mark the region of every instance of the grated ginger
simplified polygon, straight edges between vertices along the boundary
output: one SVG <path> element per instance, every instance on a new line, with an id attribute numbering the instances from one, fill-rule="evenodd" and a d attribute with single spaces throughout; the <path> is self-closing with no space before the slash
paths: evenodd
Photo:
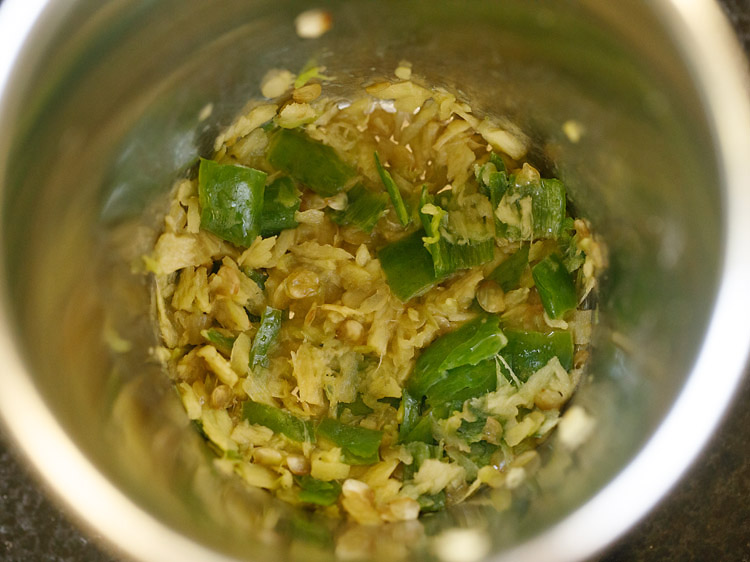
<path id="1" fill-rule="evenodd" d="M 494 496 L 523 485 L 533 475 L 535 448 L 560 424 L 566 447 L 578 447 L 595 422 L 576 407 L 560 415 L 580 380 L 583 366 L 560 351 L 548 357 L 542 348 L 530 352 L 541 357 L 531 370 L 509 350 L 512 333 L 570 334 L 570 354 L 585 358 L 596 314 L 580 307 L 606 265 L 606 250 L 583 218 L 540 216 L 539 190 L 546 188 L 538 170 L 523 160 L 531 142 L 513 123 L 479 115 L 452 92 L 423 85 L 405 61 L 395 71 L 399 80 L 375 82 L 347 100 L 325 93 L 330 79 L 316 71 L 300 77 L 280 68 L 266 74 L 261 88 L 266 100 L 255 102 L 216 138 L 214 160 L 218 165 L 256 169 L 263 205 L 243 212 L 233 199 L 229 221 L 209 205 L 201 176 L 176 182 L 162 233 L 144 262 L 154 281 L 154 316 L 164 346 L 160 355 L 188 413 L 220 456 L 217 468 L 233 471 L 249 485 L 266 489 L 293 503 L 305 503 L 328 514 L 340 513 L 364 525 L 413 519 L 489 488 Z M 480 317 L 497 318 L 503 334 L 500 351 L 438 371 L 434 389 L 481 363 L 489 374 L 481 393 L 466 394 L 474 378 L 450 391 L 455 402 L 432 404 L 429 390 L 410 407 L 406 398 L 421 356 L 438 340 Z M 575 288 L 578 307 L 549 311 L 531 270 L 552 255 L 559 256 Z M 410 295 L 396 288 L 419 274 L 420 260 L 412 257 L 396 279 L 383 249 L 423 229 L 416 246 L 434 279 Z M 273 152 L 280 140 L 309 143 L 327 173 L 320 183 L 307 179 L 313 171 L 295 169 L 295 158 Z M 529 246 L 529 258 L 509 280 L 501 271 L 518 249 Z M 245 248 L 226 241 L 221 228 L 249 228 L 251 244 Z M 238 221 L 242 213 L 270 213 L 278 226 Z M 407 432 L 411 407 L 424 420 L 421 438 Z M 438 259 L 450 260 L 447 275 L 437 276 Z M 543 220 L 549 236 L 538 239 L 538 223 Z M 374 152 L 385 165 L 382 174 L 375 168 Z M 323 419 L 329 422 L 324 436 L 316 431 Z"/>

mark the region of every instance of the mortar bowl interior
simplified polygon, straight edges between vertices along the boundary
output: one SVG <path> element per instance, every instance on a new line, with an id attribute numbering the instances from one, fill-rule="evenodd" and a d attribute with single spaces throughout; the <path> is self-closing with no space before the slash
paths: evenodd
<path id="1" fill-rule="evenodd" d="M 0 177 L 2 181 L 2 263 L 4 390 L 0 406 L 9 434 L 52 489 L 84 524 L 128 557 L 146 560 L 283 560 L 346 555 L 354 546 L 371 559 L 427 559 L 444 554 L 447 540 L 468 560 L 526 554 L 535 559 L 571 559 L 588 555 L 634 523 L 669 488 L 715 425 L 741 373 L 747 346 L 747 331 L 730 318 L 750 308 L 737 280 L 748 271 L 747 262 L 736 264 L 735 248 L 750 241 L 747 229 L 738 227 L 736 214 L 750 206 L 738 188 L 721 119 L 699 55 L 689 51 L 696 17 L 669 3 L 524 1 L 462 2 L 328 2 L 333 28 L 316 40 L 297 37 L 293 21 L 308 5 L 302 1 L 142 2 L 47 2 L 26 35 L 0 97 Z M 575 212 L 588 218 L 607 244 L 610 264 L 598 291 L 599 314 L 588 372 L 574 400 L 596 420 L 596 432 L 573 454 L 551 441 L 545 448 L 545 471 L 517 493 L 509 508 L 499 511 L 489 502 L 457 507 L 419 521 L 375 527 L 336 523 L 287 507 L 218 473 L 150 350 L 159 345 L 151 323 L 148 278 L 133 268 L 156 235 L 167 191 L 202 156 L 210 156 L 214 137 L 259 90 L 261 78 L 271 67 L 298 71 L 311 62 L 325 66 L 342 92 L 370 80 L 390 77 L 402 59 L 427 83 L 457 91 L 480 114 L 503 116 L 533 138 L 530 161 L 566 183 Z M 699 431 L 686 425 L 686 389 L 700 388 L 707 405 Z M 728 32 L 715 7 L 707 6 L 710 33 Z M 724 374 L 721 390 L 710 386 L 711 366 Z M 574 142 L 563 129 L 573 121 L 583 134 Z M 734 116 L 739 124 L 748 116 L 746 99 Z M 618 500 L 605 518 L 602 505 Z"/>

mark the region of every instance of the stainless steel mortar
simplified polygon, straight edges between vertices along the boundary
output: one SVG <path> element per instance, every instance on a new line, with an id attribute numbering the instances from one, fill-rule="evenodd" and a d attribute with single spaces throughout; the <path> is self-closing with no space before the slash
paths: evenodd
<path id="1" fill-rule="evenodd" d="M 542 0 L 320 2 L 332 15 L 333 28 L 317 40 L 297 37 L 293 19 L 310 5 L 302 1 L 5 0 L 0 7 L 0 160 L 1 210 L 0 414 L 9 435 L 49 489 L 81 523 L 126 557 L 142 560 L 321 559 L 347 554 L 337 539 L 344 532 L 376 559 L 573 560 L 592 554 L 636 522 L 664 495 L 710 437 L 742 375 L 750 340 L 750 134 L 750 113 L 744 60 L 716 4 L 685 0 L 611 2 Z M 173 181 L 210 150 L 212 136 L 258 91 L 261 77 L 271 66 L 298 70 L 314 58 L 346 85 L 390 75 L 403 58 L 431 83 L 458 89 L 479 111 L 508 117 L 534 138 L 533 161 L 566 181 L 577 211 L 588 217 L 608 243 L 612 263 L 599 292 L 600 315 L 590 372 L 575 400 L 597 420 L 597 431 L 579 451 L 570 455 L 553 440 L 546 449 L 547 477 L 531 483 L 503 513 L 481 506 L 459 508 L 418 523 L 330 532 L 329 523 L 303 516 L 210 471 L 211 464 L 147 348 L 156 343 L 149 325 L 147 280 L 127 268 L 153 235 L 158 202 Z M 584 133 L 575 143 L 561 129 L 571 119 Z"/>

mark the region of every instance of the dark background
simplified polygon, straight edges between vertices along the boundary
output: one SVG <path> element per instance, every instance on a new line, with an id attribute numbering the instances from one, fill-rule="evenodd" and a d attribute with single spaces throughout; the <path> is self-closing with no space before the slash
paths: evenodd
<path id="1" fill-rule="evenodd" d="M 731 561 L 750 562 L 750 414 L 746 405 L 750 404 L 750 368 L 745 377 L 734 403 L 715 437 L 679 484 L 644 520 L 612 546 L 588 562 L 652 561 L 671 560 L 696 561 Z M 0 434 L 0 560 L 4 562 L 57 562 L 68 561 L 113 562 L 113 558 L 75 527 L 45 496 L 6 446 Z M 720 0 L 746 51 L 750 55 L 750 0 Z"/>

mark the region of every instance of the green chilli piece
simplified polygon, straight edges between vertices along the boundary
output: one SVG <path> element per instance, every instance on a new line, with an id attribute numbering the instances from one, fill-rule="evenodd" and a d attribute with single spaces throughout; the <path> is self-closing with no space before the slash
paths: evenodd
<path id="1" fill-rule="evenodd" d="M 465 243 L 450 243 L 441 235 L 440 228 L 441 218 L 449 213 L 442 208 L 435 205 L 438 215 L 429 215 L 423 212 L 425 205 L 434 204 L 434 199 L 428 192 L 425 185 L 421 194 L 419 206 L 419 215 L 426 234 L 423 240 L 425 246 L 432 258 L 436 277 L 443 278 L 459 270 L 466 269 L 484 264 L 493 259 L 494 255 L 494 242 L 492 238 L 480 241 L 469 241 Z"/>
<path id="2" fill-rule="evenodd" d="M 342 160 L 333 148 L 310 138 L 299 130 L 280 129 L 271 136 L 266 154 L 269 163 L 278 170 L 282 171 L 320 195 L 324 197 L 330 197 L 342 191 L 354 176 L 356 172 Z"/>
<path id="3" fill-rule="evenodd" d="M 433 428 L 433 423 L 436 418 L 434 412 L 430 410 L 420 417 L 417 422 L 409 431 L 405 431 L 403 437 L 399 436 L 399 443 L 403 443 L 422 442 L 430 445 L 434 443 Z"/>
<path id="4" fill-rule="evenodd" d="M 490 161 L 496 168 L 497 172 L 506 172 L 506 167 L 504 162 L 499 154 L 492 152 L 490 155 Z"/>
<path id="5" fill-rule="evenodd" d="M 557 357 L 564 369 L 569 370 L 573 367 L 574 344 L 571 333 L 566 331 L 552 331 L 547 333 L 531 331 L 521 331 L 507 330 L 505 334 L 508 340 L 507 345 L 501 350 L 500 354 L 520 380 L 524 382 L 534 373 L 546 365 L 553 357 Z"/>
<path id="6" fill-rule="evenodd" d="M 367 233 L 370 233 L 380 219 L 387 205 L 388 199 L 387 195 L 381 192 L 377 193 L 367 189 L 363 184 L 359 183 L 347 192 L 347 207 L 343 211 L 333 212 L 331 215 L 332 220 L 339 225 L 353 225 Z"/>
<path id="7" fill-rule="evenodd" d="M 440 281 L 435 272 L 432 257 L 423 244 L 424 231 L 420 230 L 408 235 L 401 239 L 382 248 L 378 254 L 379 260 L 392 293 L 403 303 L 426 292 Z"/>
<path id="8" fill-rule="evenodd" d="M 403 411 L 402 422 L 399 427 L 399 434 L 398 439 L 399 443 L 408 442 L 411 433 L 420 421 L 421 401 L 414 398 L 406 389 L 402 389 L 402 399 Z"/>
<path id="9" fill-rule="evenodd" d="M 241 269 L 244 274 L 249 278 L 256 283 L 256 284 L 261 290 L 265 290 L 265 284 L 269 276 L 268 273 L 255 269 L 245 266 L 244 265 Z"/>
<path id="10" fill-rule="evenodd" d="M 510 185 L 498 205 L 508 205 L 520 210 L 520 205 L 523 200 L 530 199 L 531 229 L 530 236 L 522 236 L 521 231 L 517 225 L 513 225 L 500 221 L 496 225 L 497 234 L 511 240 L 530 239 L 556 239 L 560 234 L 566 214 L 566 195 L 565 185 L 558 179 L 541 179 L 522 186 Z M 512 177 L 508 181 L 513 184 Z"/>
<path id="11" fill-rule="evenodd" d="M 267 306 L 262 315 L 260 325 L 251 346 L 249 362 L 251 368 L 259 366 L 268 367 L 268 354 L 270 349 L 278 336 L 281 326 L 282 320 L 282 311 L 271 307 Z"/>
<path id="12" fill-rule="evenodd" d="M 504 162 L 500 156 L 493 152 L 490 156 L 490 161 L 477 170 L 476 176 L 479 183 L 480 191 L 490 199 L 491 204 L 493 211 L 493 215 L 509 186 L 509 179 Z M 494 222 L 496 236 L 503 236 L 505 231 L 505 227 L 495 215 Z"/>
<path id="13" fill-rule="evenodd" d="M 293 441 L 303 442 L 307 441 L 314 442 L 315 440 L 314 428 L 310 422 L 300 419 L 284 410 L 276 407 L 248 400 L 243 404 L 242 411 L 242 417 L 250 423 L 262 425 L 269 428 L 275 433 L 284 435 Z"/>
<path id="14" fill-rule="evenodd" d="M 450 370 L 444 378 L 435 384 L 427 390 L 426 401 L 427 405 L 431 406 L 436 415 L 440 418 L 449 416 L 453 410 L 460 410 L 466 400 L 482 396 L 497 389 L 497 371 L 494 357 L 480 361 L 475 365 L 463 365 Z"/>
<path id="15" fill-rule="evenodd" d="M 562 225 L 560 235 L 558 239 L 558 244 L 562 254 L 562 261 L 565 265 L 566 269 L 571 273 L 581 267 L 585 262 L 586 256 L 584 252 L 578 248 L 578 235 L 576 232 L 574 219 L 567 216 Z"/>
<path id="16" fill-rule="evenodd" d="M 201 159 L 198 172 L 199 188 L 199 201 L 201 209 L 201 228 L 214 234 L 220 238 L 238 246 L 249 247 L 261 232 L 261 217 L 264 199 L 264 188 L 267 174 L 261 171 L 242 166 L 220 164 L 211 160 Z"/>
<path id="17" fill-rule="evenodd" d="M 301 195 L 294 182 L 290 177 L 283 176 L 276 179 L 265 188 L 263 207 L 261 217 L 261 236 L 265 238 L 279 234 L 282 230 L 295 228 L 299 225 L 295 219 L 295 213 L 299 210 L 301 203 Z"/>
<path id="18" fill-rule="evenodd" d="M 344 410 L 348 409 L 353 416 L 362 416 L 367 415 L 373 412 L 373 409 L 366 404 L 364 402 L 360 393 L 354 402 L 348 403 L 339 403 L 337 406 L 337 417 L 340 417 Z"/>
<path id="19" fill-rule="evenodd" d="M 351 465 L 364 465 L 373 464 L 379 461 L 379 449 L 383 436 L 383 432 L 366 428 L 347 425 L 330 418 L 326 418 L 317 426 L 316 433 L 319 437 L 323 437 L 342 449 L 344 461 Z"/>
<path id="20" fill-rule="evenodd" d="M 379 403 L 387 404 L 397 410 L 398 410 L 402 400 L 401 398 L 391 397 L 385 397 L 378 399 Z"/>
<path id="21" fill-rule="evenodd" d="M 519 249 L 499 265 L 488 275 L 488 279 L 494 280 L 506 292 L 518 288 L 524 271 L 529 263 L 529 258 L 528 260 L 530 245 L 522 245 Z"/>
<path id="22" fill-rule="evenodd" d="M 374 159 L 378 173 L 387 191 L 396 212 L 397 218 L 402 226 L 406 226 L 411 222 L 410 214 L 402 197 L 398 187 L 391 175 L 382 165 L 377 152 L 374 152 Z"/>
<path id="23" fill-rule="evenodd" d="M 473 241 L 463 244 L 456 244 L 440 239 L 438 243 L 428 248 L 431 252 L 436 276 L 445 277 L 457 271 L 481 265 L 492 260 L 494 256 L 494 240 L 490 239 L 483 241 Z"/>
<path id="24" fill-rule="evenodd" d="M 490 358 L 475 365 L 464 365 L 451 370 L 446 373 L 446 377 L 431 387 L 426 398 L 426 408 L 431 408 L 420 418 L 420 402 L 414 398 L 405 389 L 403 401 L 404 407 L 402 424 L 399 428 L 399 443 L 419 443 L 430 444 L 434 443 L 433 428 L 433 420 L 448 418 L 453 411 L 460 411 L 465 401 L 494 391 L 497 387 L 497 372 L 494 358 Z"/>
<path id="25" fill-rule="evenodd" d="M 324 506 L 330 506 L 336 502 L 341 492 L 341 484 L 335 481 L 325 481 L 314 478 L 308 475 L 294 476 L 295 481 L 301 488 L 298 497 L 301 502 Z"/>
<path id="26" fill-rule="evenodd" d="M 203 337 L 212 344 L 219 350 L 227 354 L 231 353 L 232 348 L 236 339 L 236 337 L 226 335 L 215 329 L 205 329 L 201 331 L 202 338 Z"/>
<path id="27" fill-rule="evenodd" d="M 440 227 L 443 217 L 447 215 L 447 211 L 441 207 L 434 204 L 434 198 L 428 193 L 427 186 L 423 186 L 420 198 L 419 207 L 419 216 L 426 234 L 423 240 L 424 245 L 431 256 L 436 277 L 444 277 L 449 275 L 457 269 L 453 266 L 448 246 L 441 234 Z M 423 212 L 424 207 L 429 204 L 433 204 L 436 214 L 430 215 Z"/>
<path id="28" fill-rule="evenodd" d="M 558 238 L 566 215 L 566 189 L 562 181 L 553 178 L 551 179 L 541 179 L 538 184 L 532 184 L 529 189 L 532 196 L 532 210 L 535 236 L 539 238 Z"/>
<path id="29" fill-rule="evenodd" d="M 482 361 L 493 357 L 507 344 L 507 339 L 500 328 L 498 316 L 483 314 L 454 331 L 439 337 L 418 357 L 413 371 L 407 381 L 406 388 L 412 396 L 420 398 L 427 395 L 432 387 L 446 377 L 449 370 L 465 365 L 475 365 Z"/>
<path id="30" fill-rule="evenodd" d="M 420 195 L 418 215 L 426 234 L 424 242 L 426 246 L 437 242 L 441 237 L 439 229 L 442 219 L 448 213 L 443 208 L 435 204 L 433 196 L 429 194 L 427 185 L 424 185 Z M 427 204 L 433 204 L 436 209 L 436 214 L 428 214 L 422 211 Z"/>
<path id="31" fill-rule="evenodd" d="M 577 296 L 574 281 L 558 254 L 551 254 L 542 259 L 539 263 L 532 267 L 532 275 L 544 308 L 548 316 L 552 319 L 561 318 L 567 311 L 577 308 Z"/>

